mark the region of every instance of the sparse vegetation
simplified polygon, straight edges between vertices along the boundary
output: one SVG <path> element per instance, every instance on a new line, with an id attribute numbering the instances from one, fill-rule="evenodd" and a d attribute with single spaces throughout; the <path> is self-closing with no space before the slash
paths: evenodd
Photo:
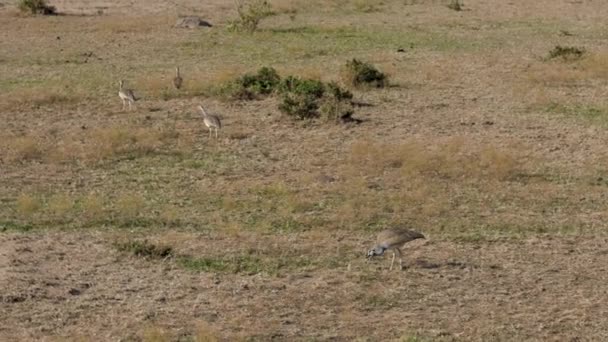
<path id="1" fill-rule="evenodd" d="M 258 70 L 256 74 L 246 74 L 221 86 L 218 90 L 217 93 L 232 100 L 249 100 L 258 99 L 272 93 L 280 82 L 280 77 L 274 68 L 270 67 L 263 67 Z"/>
<path id="2" fill-rule="evenodd" d="M 229 25 L 229 29 L 233 31 L 242 31 L 250 33 L 256 31 L 261 20 L 274 14 L 271 4 L 266 0 L 236 0 L 236 7 L 238 18 L 234 19 Z"/>
<path id="3" fill-rule="evenodd" d="M 129 253 L 135 256 L 153 259 L 163 259 L 171 257 L 175 254 L 172 247 L 168 246 L 154 244 L 146 240 L 142 241 L 134 240 L 133 241 L 121 242 L 117 242 L 113 245 L 120 251 Z"/>
<path id="4" fill-rule="evenodd" d="M 580 48 L 576 47 L 556 45 L 549 53 L 548 59 L 556 59 L 558 58 L 565 61 L 570 61 L 577 60 L 583 57 L 585 53 L 585 49 Z"/>
<path id="5" fill-rule="evenodd" d="M 279 15 L 258 21 L 252 34 L 235 34 L 222 29 L 234 13 L 233 1 L 178 1 L 170 14 L 162 0 L 106 1 L 47 1 L 67 14 L 61 17 L 26 17 L 15 12 L 18 1 L 0 1 L 4 48 L 0 54 L 0 270 L 1 340 L 104 340 L 143 341 L 400 340 L 603 340 L 608 333 L 601 304 L 608 296 L 597 289 L 598 274 L 604 274 L 608 256 L 600 247 L 606 238 L 608 173 L 606 169 L 608 56 L 605 45 L 605 6 L 597 0 L 572 5 L 546 6 L 547 1 L 479 2 L 466 14 L 448 9 L 449 0 L 389 0 L 267 1 Z M 407 249 L 404 272 L 387 272 L 388 262 L 365 262 L 364 256 L 379 231 L 399 224 L 420 230 L 429 238 Z M 353 57 L 385 76 L 354 86 L 345 75 Z M 221 139 L 207 139 L 208 132 L 196 107 L 200 104 L 223 116 Z M 172 29 L 175 13 L 200 15 L 213 21 L 214 28 Z M 123 79 L 143 98 L 132 111 L 121 111 L 116 80 Z M 568 62 L 547 56 L 555 45 L 586 48 L 581 57 Z M 171 89 L 176 64 L 184 69 L 184 86 L 178 91 Z M 365 124 L 325 125 L 321 122 L 344 122 L 355 111 Z M 222 95 L 219 85 L 233 85 Z M 196 331 L 201 321 L 211 325 Z"/>
<path id="6" fill-rule="evenodd" d="M 300 119 L 309 119 L 323 117 L 327 120 L 336 120 L 353 113 L 351 101 L 352 99 L 352 93 L 341 88 L 340 86 L 333 82 L 326 84 L 318 80 L 306 79 L 302 79 L 298 77 L 290 76 L 284 79 L 279 86 L 278 92 L 281 96 L 281 102 L 279 105 L 279 110 L 288 115 Z"/>
<path id="7" fill-rule="evenodd" d="M 56 14 L 56 7 L 48 5 L 46 0 L 20 0 L 18 6 L 21 12 L 25 13 L 29 13 L 35 15 L 52 15 Z"/>
<path id="8" fill-rule="evenodd" d="M 369 63 L 363 62 L 357 59 L 354 59 L 347 62 L 342 72 L 342 79 L 347 84 L 354 87 L 368 87 L 381 88 L 388 85 L 388 77 L 383 73 L 379 71 L 376 67 Z"/>
<path id="9" fill-rule="evenodd" d="M 450 3 L 446 6 L 449 8 L 456 11 L 461 11 L 462 9 L 462 0 L 450 0 Z"/>

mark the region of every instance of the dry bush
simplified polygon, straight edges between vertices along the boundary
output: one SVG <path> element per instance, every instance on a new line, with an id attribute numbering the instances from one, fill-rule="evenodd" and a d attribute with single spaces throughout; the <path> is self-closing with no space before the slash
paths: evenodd
<path id="1" fill-rule="evenodd" d="M 504 180 L 516 175 L 519 171 L 522 160 L 514 151 L 507 149 L 499 149 L 492 146 L 483 147 L 466 141 L 463 137 L 456 137 L 443 142 L 436 143 L 432 146 L 424 145 L 420 142 L 414 141 L 408 141 L 398 144 L 386 144 L 362 141 L 353 144 L 351 148 L 350 160 L 351 170 L 359 174 L 376 175 L 382 175 L 391 169 L 397 170 L 404 176 L 408 177 L 415 176 L 449 178 L 486 178 L 500 180 Z"/>
<path id="2" fill-rule="evenodd" d="M 48 200 L 48 208 L 51 212 L 51 213 L 57 217 L 64 217 L 68 212 L 72 210 L 74 206 L 74 200 L 67 194 L 57 194 L 53 196 Z"/>
<path id="3" fill-rule="evenodd" d="M 178 208 L 172 205 L 165 205 L 161 210 L 159 214 L 159 218 L 162 223 L 166 225 L 178 225 L 182 216 L 180 213 Z"/>
<path id="4" fill-rule="evenodd" d="M 99 195 L 95 194 L 90 194 L 83 198 L 81 204 L 81 209 L 84 219 L 90 222 L 94 222 L 100 220 L 104 214 L 104 208 L 103 201 L 99 197 Z"/>
<path id="5" fill-rule="evenodd" d="M 526 74 L 526 78 L 529 82 L 546 85 L 567 85 L 579 82 L 586 82 L 591 79 L 597 79 L 604 80 L 608 79 L 608 53 L 597 53 L 591 54 L 575 62 L 566 64 L 557 62 L 539 63 L 530 67 Z"/>
<path id="6" fill-rule="evenodd" d="M 7 93 L 0 95 L 0 108 L 7 110 L 12 110 L 23 107 L 38 107 L 72 104 L 76 103 L 83 99 L 85 95 L 80 92 L 66 92 L 66 90 L 61 88 L 45 87 L 32 87 L 34 88 L 16 89 Z"/>
<path id="7" fill-rule="evenodd" d="M 209 324 L 205 322 L 199 322 L 196 327 L 194 334 L 194 342 L 216 342 L 220 340 L 218 332 Z"/>
<path id="8" fill-rule="evenodd" d="M 115 201 L 114 207 L 119 217 L 126 220 L 137 218 L 143 212 L 145 205 L 145 200 L 142 196 L 138 194 L 129 193 L 125 193 L 118 196 Z"/>
<path id="9" fill-rule="evenodd" d="M 22 137 L 18 137 L 8 141 L 7 145 L 8 145 L 9 160 L 14 161 L 24 161 L 35 160 L 39 159 L 43 156 L 44 152 L 38 140 L 33 137 L 29 136 L 24 136 Z"/>
<path id="10" fill-rule="evenodd" d="M 265 0 L 236 0 L 236 8 L 238 17 L 230 22 L 229 29 L 233 31 L 242 32 L 240 31 L 251 33 L 257 30 L 258 27 L 261 20 L 274 14 L 271 4 Z"/>
<path id="11" fill-rule="evenodd" d="M 16 201 L 16 209 L 18 213 L 26 217 L 32 215 L 38 211 L 42 205 L 41 201 L 37 198 L 31 195 L 22 193 L 18 197 Z"/>

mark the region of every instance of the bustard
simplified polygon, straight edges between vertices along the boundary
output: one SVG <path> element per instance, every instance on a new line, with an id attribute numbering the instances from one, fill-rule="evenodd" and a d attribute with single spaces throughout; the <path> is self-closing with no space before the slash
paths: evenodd
<path id="1" fill-rule="evenodd" d="M 210 114 L 208 114 L 205 110 L 201 104 L 197 107 L 201 110 L 203 117 L 204 124 L 208 127 L 209 131 L 209 135 L 211 138 L 211 133 L 213 128 L 215 131 L 215 136 L 217 140 L 218 134 L 218 130 L 221 129 L 221 122 L 218 116 Z"/>
<path id="2" fill-rule="evenodd" d="M 180 72 L 179 67 L 176 67 L 176 75 L 173 80 L 173 84 L 177 90 L 181 89 L 183 82 L 183 80 L 181 76 L 180 77 Z"/>
<path id="3" fill-rule="evenodd" d="M 418 239 L 425 239 L 424 235 L 418 232 L 408 229 L 393 228 L 384 230 L 378 234 L 376 246 L 368 251 L 367 256 L 368 260 L 375 256 L 382 256 L 386 250 L 393 250 L 393 255 L 389 271 L 392 270 L 395 259 L 395 254 L 399 255 L 400 270 L 403 270 L 402 249 L 408 242 Z"/>
<path id="4" fill-rule="evenodd" d="M 119 83 L 119 87 L 120 86 L 118 94 L 122 101 L 123 106 L 122 109 L 124 110 L 125 107 L 128 102 L 129 110 L 131 110 L 133 103 L 137 100 L 132 89 L 124 89 L 124 81 L 120 79 Z"/>

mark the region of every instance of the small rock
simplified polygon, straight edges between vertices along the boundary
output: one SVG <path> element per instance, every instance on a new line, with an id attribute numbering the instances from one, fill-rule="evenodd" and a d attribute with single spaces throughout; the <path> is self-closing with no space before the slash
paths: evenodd
<path id="1" fill-rule="evenodd" d="M 68 293 L 71 295 L 76 296 L 81 294 L 81 290 L 74 288 L 73 288 L 68 291 Z"/>
<path id="2" fill-rule="evenodd" d="M 204 20 L 197 16 L 185 16 L 187 17 L 182 17 L 178 18 L 175 25 L 173 26 L 176 28 L 190 28 L 190 29 L 202 27 L 212 27 L 212 25 L 208 22 Z"/>

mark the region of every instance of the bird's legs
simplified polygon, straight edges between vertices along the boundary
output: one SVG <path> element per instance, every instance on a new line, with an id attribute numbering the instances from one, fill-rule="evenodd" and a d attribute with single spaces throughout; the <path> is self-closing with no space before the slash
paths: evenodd
<path id="1" fill-rule="evenodd" d="M 209 138 L 211 138 L 212 134 L 212 129 L 213 128 L 209 127 Z"/>
<path id="2" fill-rule="evenodd" d="M 396 254 L 394 250 L 393 253 L 393 255 L 391 263 L 389 270 L 389 271 L 392 270 L 395 259 Z"/>
<path id="3" fill-rule="evenodd" d="M 399 248 L 395 248 L 396 252 L 399 254 L 399 258 L 400 270 L 403 270 L 403 264 L 402 253 L 400 249 Z"/>
<path id="4" fill-rule="evenodd" d="M 218 130 L 219 129 L 215 128 L 215 135 L 216 141 L 218 138 Z"/>

